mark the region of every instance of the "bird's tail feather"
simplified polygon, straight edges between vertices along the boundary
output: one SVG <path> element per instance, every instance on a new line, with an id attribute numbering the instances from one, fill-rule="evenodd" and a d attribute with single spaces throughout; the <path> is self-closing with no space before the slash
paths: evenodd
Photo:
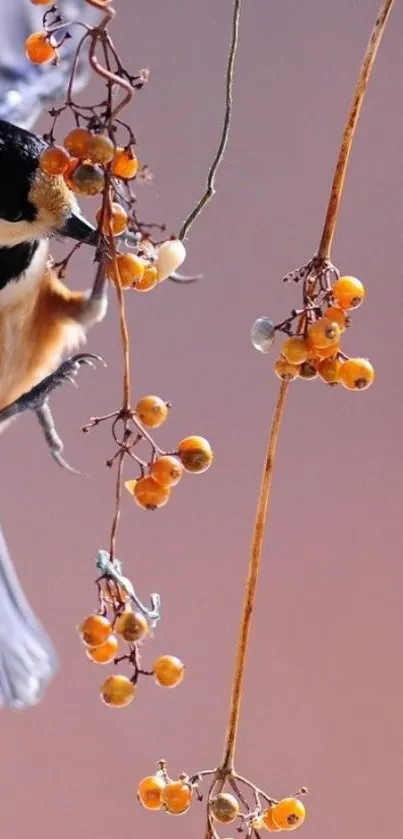
<path id="1" fill-rule="evenodd" d="M 39 702 L 48 684 L 58 667 L 57 655 L 48 636 L 30 607 L 19 581 L 0 527 L 0 706 L 9 707 L 17 710 L 32 706 Z"/>

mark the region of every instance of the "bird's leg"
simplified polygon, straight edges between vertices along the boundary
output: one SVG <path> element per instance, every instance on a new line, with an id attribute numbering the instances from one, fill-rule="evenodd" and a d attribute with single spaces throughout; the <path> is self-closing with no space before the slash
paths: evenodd
<path id="1" fill-rule="evenodd" d="M 48 401 L 49 397 L 53 391 L 67 380 L 74 384 L 74 378 L 83 364 L 95 367 L 93 360 L 103 361 L 99 356 L 89 353 L 75 355 L 61 364 L 56 371 L 45 378 L 29 391 L 23 394 L 11 404 L 0 411 L 0 424 L 29 410 L 33 410 L 36 414 L 45 436 L 46 441 L 53 457 L 62 467 L 75 472 L 61 457 L 61 452 L 63 448 L 63 444 L 57 433 Z"/>

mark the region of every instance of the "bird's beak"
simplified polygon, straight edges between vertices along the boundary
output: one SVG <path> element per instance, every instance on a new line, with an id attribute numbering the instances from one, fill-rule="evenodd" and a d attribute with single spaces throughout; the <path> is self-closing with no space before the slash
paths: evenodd
<path id="1" fill-rule="evenodd" d="M 97 243 L 97 230 L 85 218 L 75 211 L 72 211 L 64 225 L 58 232 L 61 236 L 73 239 L 78 242 L 86 243 L 95 246 Z"/>

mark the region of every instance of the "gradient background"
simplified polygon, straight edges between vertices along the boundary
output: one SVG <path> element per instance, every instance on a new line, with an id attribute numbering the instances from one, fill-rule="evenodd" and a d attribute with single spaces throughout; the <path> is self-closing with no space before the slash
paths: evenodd
<path id="1" fill-rule="evenodd" d="M 107 545 L 113 507 L 114 479 L 103 463 L 114 451 L 107 427 L 82 436 L 79 428 L 91 415 L 105 413 L 120 405 L 122 370 L 115 300 L 104 323 L 90 335 L 89 348 L 106 356 L 109 368 L 81 372 L 79 393 L 67 386 L 52 401 L 68 460 L 91 475 L 86 481 L 61 473 L 48 456 L 34 419 L 26 416 L 2 438 L 1 522 L 29 596 L 60 651 L 63 666 L 41 706 L 23 715 L 1 712 L 1 832 L 4 837 L 108 839 L 112 836 L 184 837 L 204 835 L 203 805 L 179 821 L 142 811 L 135 802 L 136 783 L 165 756 L 172 774 L 214 766 L 220 759 L 246 564 L 268 425 L 277 392 L 271 357 L 254 353 L 249 340 L 250 325 L 260 313 L 281 319 L 299 302 L 298 287 L 281 285 L 282 274 L 308 260 L 318 245 L 339 138 L 379 0 L 283 0 L 245 3 L 236 76 L 233 130 L 216 197 L 190 237 L 186 270 L 205 273 L 204 281 L 185 289 L 168 283 L 152 294 L 126 296 L 132 340 L 134 398 L 153 391 L 174 403 L 169 421 L 155 436 L 168 448 L 190 432 L 208 436 L 217 458 L 210 473 L 185 479 L 167 508 L 152 516 L 138 509 L 125 494 L 118 552 L 142 597 L 159 590 L 165 610 L 159 630 L 144 651 L 145 666 L 161 653 L 172 652 L 185 660 L 188 674 L 180 689 L 165 692 L 144 678 L 132 707 L 117 714 L 101 705 L 97 686 L 109 671 L 89 664 L 74 628 L 95 605 L 94 560 L 98 547 Z M 398 3 L 389 25 L 360 122 L 333 255 L 341 270 L 362 277 L 369 294 L 344 342 L 348 352 L 370 356 L 378 373 L 373 389 L 358 395 L 308 382 L 292 385 L 281 437 L 260 588 L 252 634 L 238 752 L 238 770 L 279 798 L 306 784 L 310 790 L 305 836 L 350 839 L 397 836 L 403 772 L 402 493 L 402 166 L 403 128 L 401 39 L 403 8 Z M 115 39 L 129 68 L 151 67 L 151 79 L 129 115 L 139 140 L 139 156 L 155 171 L 154 185 L 137 189 L 143 219 L 165 220 L 174 232 L 198 196 L 217 141 L 223 110 L 223 84 L 232 3 L 216 0 L 119 2 Z M 79 288 L 91 283 L 90 257 L 79 255 L 70 281 Z"/>

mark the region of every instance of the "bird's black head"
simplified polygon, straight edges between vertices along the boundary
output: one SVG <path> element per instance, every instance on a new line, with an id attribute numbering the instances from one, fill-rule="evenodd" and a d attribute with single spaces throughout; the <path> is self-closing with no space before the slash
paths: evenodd
<path id="1" fill-rule="evenodd" d="M 44 140 L 25 130 L 0 119 L 0 248 L 9 247 L 45 238 L 56 233 L 82 241 L 90 241 L 94 234 L 94 228 L 82 216 L 74 195 L 69 189 L 61 176 L 50 176 L 43 173 L 39 166 L 39 158 L 46 145 Z"/>

